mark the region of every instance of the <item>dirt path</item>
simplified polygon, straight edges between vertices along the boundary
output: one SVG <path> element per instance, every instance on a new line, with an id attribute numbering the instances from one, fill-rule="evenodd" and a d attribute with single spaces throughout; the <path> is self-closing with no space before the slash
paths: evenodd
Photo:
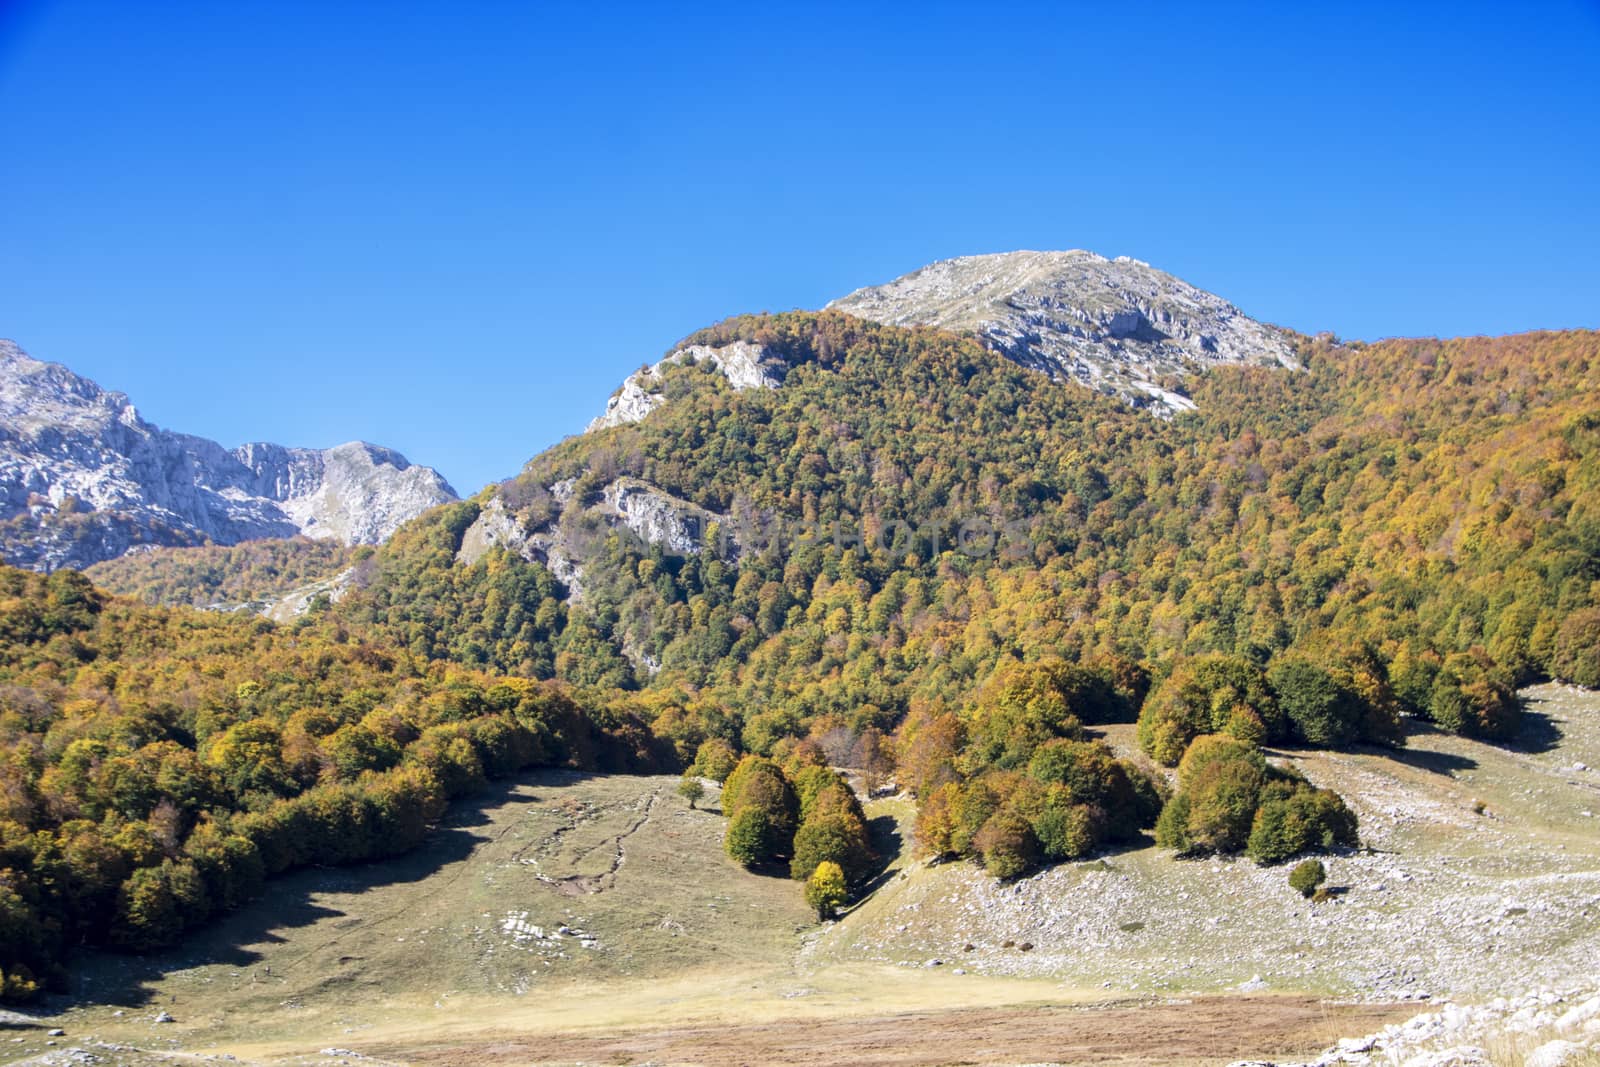
<path id="1" fill-rule="evenodd" d="M 1186 1002 L 1068 1007 L 982 1009 L 853 1018 L 788 1020 L 758 1024 L 735 1024 L 536 1034 L 491 1031 L 469 1040 L 416 1045 L 367 1046 L 362 1052 L 403 1063 L 534 1065 L 589 1063 L 741 1067 L 745 1065 L 804 1064 L 808 1067 L 935 1067 L 954 1064 L 989 1065 L 1034 1063 L 1151 1065 L 1220 1064 L 1244 1057 L 1309 1055 L 1347 1034 L 1368 1032 L 1416 1012 L 1415 1005 L 1332 1005 L 1309 997 L 1212 997 Z"/>

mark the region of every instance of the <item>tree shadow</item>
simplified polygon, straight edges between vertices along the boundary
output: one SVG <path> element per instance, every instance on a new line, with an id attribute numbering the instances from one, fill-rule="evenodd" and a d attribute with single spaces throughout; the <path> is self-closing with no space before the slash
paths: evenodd
<path id="1" fill-rule="evenodd" d="M 1473 770 L 1479 766 L 1478 761 L 1469 757 L 1449 753 L 1421 750 L 1406 747 L 1400 748 L 1375 750 L 1388 758 L 1412 767 L 1448 777 L 1458 772 Z"/>
<path id="2" fill-rule="evenodd" d="M 904 837 L 900 831 L 898 821 L 891 815 L 879 815 L 869 820 L 867 826 L 870 843 L 877 858 L 858 891 L 858 898 L 863 899 L 870 896 L 890 880 L 894 861 L 900 857 L 904 844 Z"/>
<path id="3" fill-rule="evenodd" d="M 1406 744 L 1399 747 L 1366 745 L 1356 746 L 1353 750 L 1381 756 L 1418 769 L 1449 777 L 1458 772 L 1474 770 L 1479 766 L 1478 761 L 1470 757 L 1450 753 L 1418 749 L 1411 746 L 1412 739 L 1420 737 L 1453 736 L 1424 720 L 1406 717 L 1400 721 Z"/>
<path id="4" fill-rule="evenodd" d="M 1547 713 L 1534 710 L 1524 701 L 1522 707 L 1521 725 L 1517 735 L 1508 747 L 1530 754 L 1546 753 L 1558 747 L 1564 735 L 1554 719 Z"/>
<path id="5" fill-rule="evenodd" d="M 325 921 L 361 921 L 315 898 L 328 894 L 359 894 L 378 887 L 418 882 L 467 857 L 491 837 L 474 829 L 491 823 L 487 811 L 513 801 L 529 803 L 539 800 L 532 787 L 573 782 L 588 776 L 579 772 L 542 770 L 495 782 L 477 795 L 457 801 L 419 847 L 398 857 L 345 866 L 305 868 L 268 880 L 262 896 L 189 932 L 177 946 L 143 954 L 126 954 L 103 950 L 84 951 L 70 962 L 68 992 L 47 997 L 40 1015 L 50 1016 L 87 1003 L 123 1008 L 167 1005 L 172 995 L 159 993 L 154 984 L 174 972 L 216 964 L 246 971 L 264 963 L 262 947 L 287 942 L 285 932 Z"/>

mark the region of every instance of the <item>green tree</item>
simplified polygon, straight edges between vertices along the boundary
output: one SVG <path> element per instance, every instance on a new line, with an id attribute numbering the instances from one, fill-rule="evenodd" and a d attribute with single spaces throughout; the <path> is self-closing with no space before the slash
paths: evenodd
<path id="1" fill-rule="evenodd" d="M 136 870 L 123 885 L 118 902 L 118 920 L 113 929 L 113 941 L 120 946 L 135 950 L 146 950 L 173 944 L 186 927 L 197 924 L 206 917 L 209 907 L 204 882 L 192 863 L 167 860 L 159 866 Z"/>
<path id="2" fill-rule="evenodd" d="M 698 747 L 694 763 L 691 769 L 697 776 L 710 779 L 719 783 L 725 782 L 737 765 L 738 757 L 732 745 L 724 739 L 715 737 L 706 740 Z"/>
<path id="3" fill-rule="evenodd" d="M 1346 744 L 1359 738 L 1365 710 L 1358 694 L 1341 685 L 1330 671 L 1311 660 L 1297 657 L 1281 657 L 1273 662 L 1268 677 L 1281 705 L 1297 736 L 1311 745 L 1325 746 Z"/>
<path id="4" fill-rule="evenodd" d="M 778 847 L 781 837 L 775 832 L 765 810 L 752 806 L 741 810 L 731 818 L 725 838 L 725 848 L 729 856 L 744 867 L 751 868 L 769 860 Z"/>
<path id="5" fill-rule="evenodd" d="M 820 863 L 831 862 L 836 864 L 844 871 L 848 882 L 856 882 L 867 874 L 873 859 L 866 828 L 859 816 L 847 811 L 822 812 L 814 814 L 804 822 L 794 836 L 790 875 L 797 880 L 807 879 Z"/>
<path id="6" fill-rule="evenodd" d="M 1290 872 L 1288 880 L 1290 887 L 1309 899 L 1327 879 L 1327 872 L 1321 861 L 1314 859 L 1309 859 L 1300 863 Z"/>
<path id="7" fill-rule="evenodd" d="M 1317 789 L 1302 780 L 1282 778 L 1270 782 L 1263 788 L 1260 803 L 1253 819 L 1246 850 L 1249 856 L 1264 865 L 1280 863 L 1308 851 L 1326 851 L 1338 847 L 1356 847 L 1359 843 L 1356 817 L 1337 794 L 1329 790 Z"/>

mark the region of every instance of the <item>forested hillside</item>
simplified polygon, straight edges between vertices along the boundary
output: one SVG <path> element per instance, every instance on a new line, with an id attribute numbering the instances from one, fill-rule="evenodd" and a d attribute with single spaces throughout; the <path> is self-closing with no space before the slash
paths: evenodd
<path id="1" fill-rule="evenodd" d="M 674 766 L 675 755 L 652 736 L 647 723 L 624 710 L 582 707 L 557 688 L 527 679 L 492 677 L 375 646 L 325 616 L 282 627 L 250 617 L 151 607 L 105 597 L 74 571 L 45 576 L 0 568 L 0 966 L 6 997 L 23 997 L 60 976 L 65 947 L 87 943 L 139 949 L 170 943 L 186 929 L 258 893 L 264 878 L 301 865 L 351 862 L 395 854 L 417 843 L 451 798 L 471 792 L 490 777 L 533 765 L 643 772 Z"/>
<path id="2" fill-rule="evenodd" d="M 1305 372 L 1228 367 L 1188 381 L 1201 411 L 1163 423 L 1074 386 L 1053 384 L 950 335 L 869 325 L 840 314 L 738 319 L 689 339 L 703 344 L 753 338 L 791 364 L 782 388 L 734 393 L 702 364 L 671 369 L 673 399 L 643 422 L 574 438 L 539 457 L 498 495 L 527 529 L 580 529 L 598 522 L 590 505 L 607 484 L 631 477 L 721 517 L 734 530 L 789 529 L 725 559 L 711 553 L 678 556 L 611 528 L 591 538 L 581 601 L 562 612 L 547 603 L 514 619 L 521 644 L 500 625 L 465 639 L 493 665 L 591 683 L 693 688 L 741 710 L 744 741 L 759 751 L 822 715 L 889 728 L 917 701 L 958 704 L 1002 662 L 1046 657 L 1131 659 L 1165 677 L 1182 658 L 1217 652 L 1263 666 L 1284 654 L 1384 668 L 1404 709 L 1493 735 L 1497 712 L 1481 693 L 1462 704 L 1445 691 L 1550 674 L 1594 682 L 1597 668 L 1588 649 L 1600 560 L 1600 421 L 1588 401 L 1600 370 L 1600 335 L 1580 332 L 1479 340 L 1304 345 Z M 409 620 L 412 641 L 427 639 L 419 619 L 384 606 L 395 598 L 390 574 L 404 570 L 408 589 L 436 590 L 461 576 L 441 565 L 429 584 L 397 544 L 355 612 L 379 624 Z M 436 527 L 465 517 L 448 509 L 423 521 Z M 564 504 L 548 491 L 571 478 Z"/>
<path id="3" fill-rule="evenodd" d="M 568 439 L 498 488 L 421 516 L 362 562 L 350 595 L 287 624 L 109 599 L 76 574 L 0 576 L 0 961 L 9 995 L 26 995 L 75 943 L 151 946 L 254 892 L 263 877 L 293 866 L 385 856 L 413 844 L 446 803 L 491 775 L 541 763 L 620 770 L 671 767 L 734 780 L 730 850 L 739 861 L 861 881 L 870 870 L 857 807 L 825 765 L 850 762 L 917 794 L 921 849 L 977 857 L 1002 878 L 1147 832 L 1178 852 L 1246 851 L 1263 863 L 1357 841 L 1358 828 L 1339 798 L 1273 766 L 1263 745 L 1403 744 L 1407 717 L 1495 742 L 1513 735 L 1519 713 L 1512 687 L 1544 676 L 1600 685 L 1600 420 L 1589 399 L 1600 382 L 1600 334 L 1585 332 L 1367 345 L 1303 340 L 1300 370 L 1230 367 L 1162 385 L 1191 392 L 1200 410 L 1163 422 L 1073 384 L 1057 384 L 948 332 L 888 327 L 828 312 L 733 319 L 688 339 L 707 346 L 751 341 L 786 367 L 780 387 L 735 391 L 708 361 L 663 367 L 664 402 L 641 420 Z M 239 548 L 227 554 L 151 555 L 121 569 L 121 588 L 191 602 L 288 580 L 303 553 Z M 696 545 L 641 537 L 624 521 L 627 492 L 706 518 Z M 1137 721 L 1144 752 L 1178 772 L 1172 785 L 1112 753 L 1092 735 L 1096 723 Z"/>
<path id="4" fill-rule="evenodd" d="M 370 556 L 371 548 L 351 548 L 332 540 L 301 539 L 249 541 L 231 546 L 209 545 L 190 548 L 174 548 L 153 552 L 136 552 L 92 565 L 83 571 L 97 587 L 119 595 L 132 596 L 155 604 L 212 608 L 240 606 L 269 602 L 312 583 L 331 578 L 346 567 Z"/>

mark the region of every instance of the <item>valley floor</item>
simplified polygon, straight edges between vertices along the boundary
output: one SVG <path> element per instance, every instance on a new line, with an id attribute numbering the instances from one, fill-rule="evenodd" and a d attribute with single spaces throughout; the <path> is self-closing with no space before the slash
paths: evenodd
<path id="1" fill-rule="evenodd" d="M 720 816 L 686 807 L 671 778 L 532 775 L 456 812 L 422 851 L 388 865 L 304 872 L 272 883 L 269 897 L 209 928 L 177 954 L 86 960 L 73 998 L 43 1021 L 66 1035 L 0 1032 L 0 1062 L 39 1064 L 169 1064 L 217 1061 L 289 1064 L 799 1063 L 815 1064 L 1222 1063 L 1234 1058 L 1308 1056 L 1340 1034 L 1360 1034 L 1423 1009 L 1420 998 L 1472 1000 L 1588 981 L 1600 970 L 1600 752 L 1600 696 L 1547 685 L 1529 692 L 1532 724 L 1519 745 L 1501 749 L 1425 731 L 1403 752 L 1279 753 L 1319 784 L 1337 787 L 1358 811 L 1368 849 L 1329 862 L 1337 900 L 1310 906 L 1287 888 L 1284 871 L 1241 862 L 1181 862 L 1151 847 L 1069 865 L 1002 887 L 965 864 L 926 865 L 909 857 L 910 804 L 891 798 L 868 807 L 881 849 L 894 858 L 869 899 L 838 923 L 816 927 L 792 881 L 743 873 L 722 856 Z M 1131 731 L 1111 727 L 1108 740 L 1128 747 Z"/>

